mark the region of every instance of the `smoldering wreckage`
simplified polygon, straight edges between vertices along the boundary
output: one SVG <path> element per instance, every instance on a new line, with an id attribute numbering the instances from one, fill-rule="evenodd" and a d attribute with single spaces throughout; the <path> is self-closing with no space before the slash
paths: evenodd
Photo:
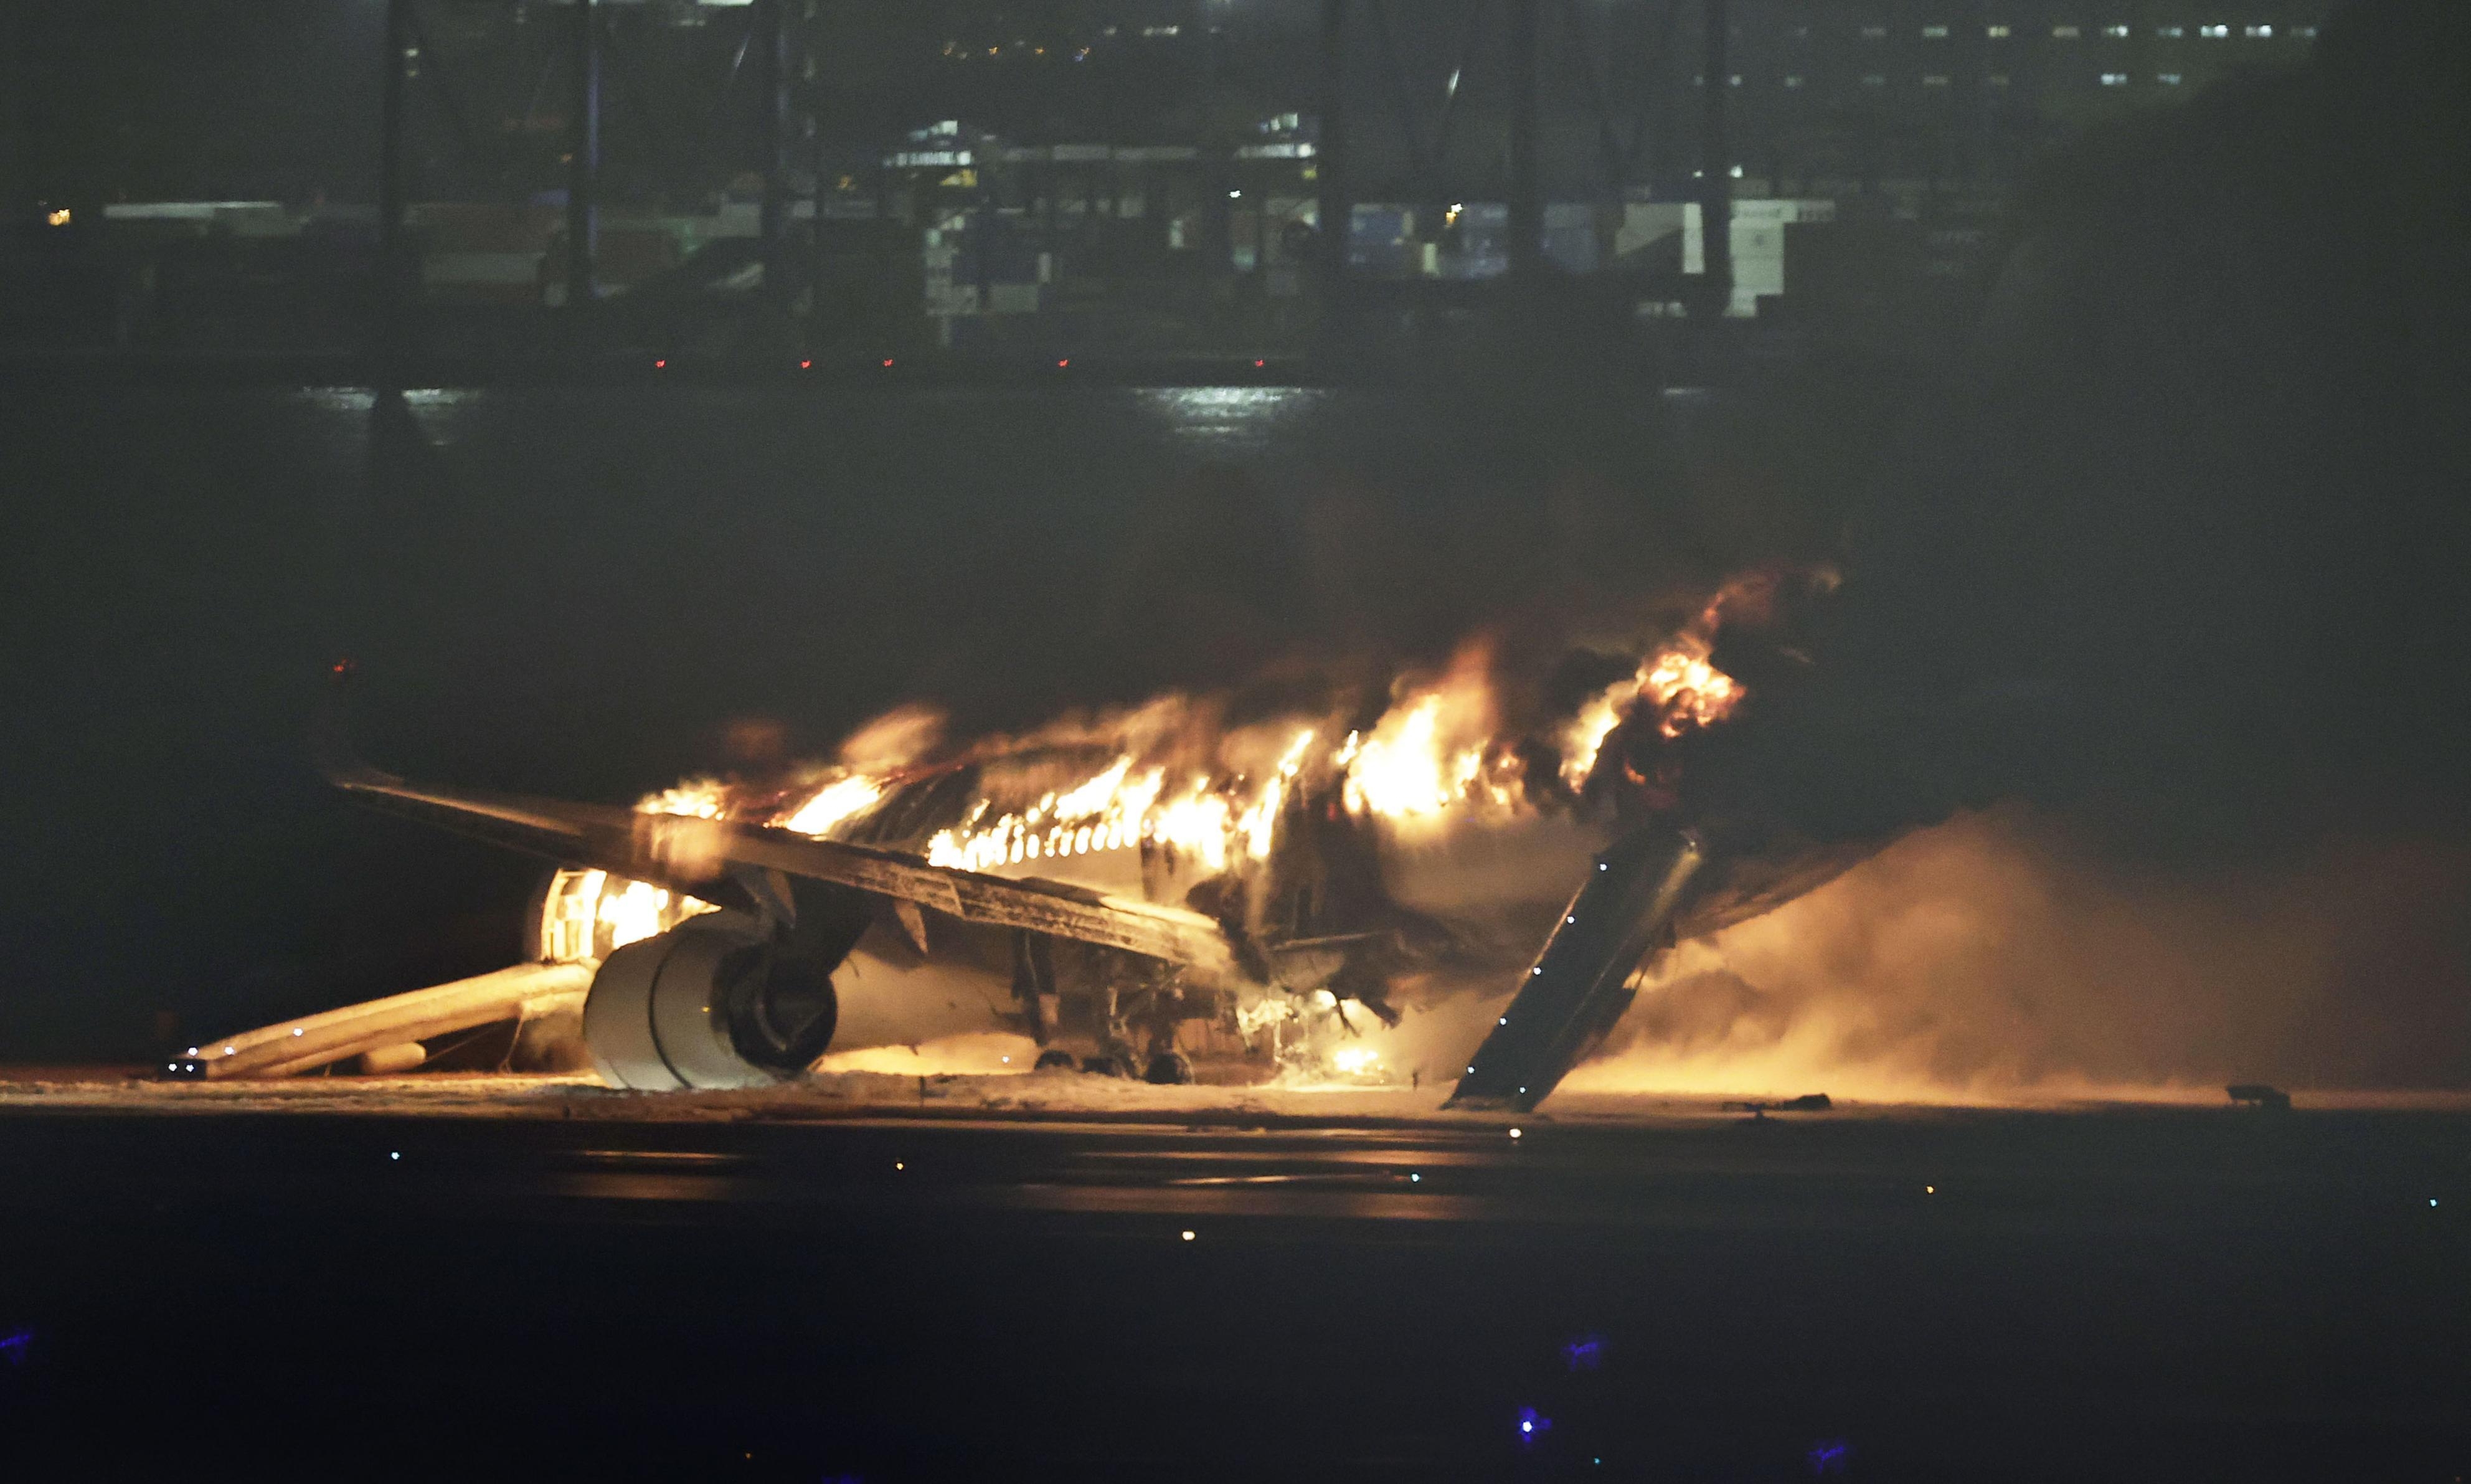
<path id="1" fill-rule="evenodd" d="M 363 763 L 347 742 L 338 684 L 313 742 L 326 778 L 362 803 L 547 860 L 554 867 L 539 896 L 534 962 L 217 1040 L 164 1065 L 169 1076 L 213 1078 L 412 1071 L 470 1037 L 491 1037 L 502 1065 L 596 1071 L 613 1087 L 649 1090 L 746 1088 L 797 1078 L 828 1052 L 1001 1029 L 1036 1042 L 1035 1065 L 1166 1081 L 1385 1075 L 1365 1036 L 1441 997 L 1515 991 L 1479 1045 L 1451 1049 L 1454 1105 L 1532 1110 L 1600 1042 L 1671 948 L 1778 906 L 1965 802 L 1961 769 L 1917 754 L 1916 737 L 1945 742 L 1997 703 L 1961 702 L 1929 726 L 1843 698 L 1804 645 L 1835 588 L 1832 573 L 1777 569 L 1735 578 L 1645 655 L 1573 654 L 1542 700 L 1511 701 L 1483 645 L 1365 703 L 1164 699 L 1125 713 L 945 749 L 928 714 L 899 711 L 854 735 L 835 765 L 767 783 L 692 781 L 629 809 L 414 785 Z"/>

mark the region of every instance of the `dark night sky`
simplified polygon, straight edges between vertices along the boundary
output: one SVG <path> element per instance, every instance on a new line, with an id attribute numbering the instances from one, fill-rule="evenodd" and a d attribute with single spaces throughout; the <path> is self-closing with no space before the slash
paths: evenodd
<path id="1" fill-rule="evenodd" d="M 65 200 L 212 196 L 305 199 L 318 192 L 365 200 L 374 178 L 380 4 L 312 0 L 209 0 L 168 7 L 140 0 L 99 0 L 92 4 L 42 7 L 18 17 L 24 144 L 36 195 Z"/>

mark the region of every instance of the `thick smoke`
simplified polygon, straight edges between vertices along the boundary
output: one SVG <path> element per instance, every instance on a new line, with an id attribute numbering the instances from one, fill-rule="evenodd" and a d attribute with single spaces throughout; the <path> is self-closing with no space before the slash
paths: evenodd
<path id="1" fill-rule="evenodd" d="M 2471 63 L 2471 11 L 2438 0 L 2346 6 L 2308 66 L 2112 122 L 2049 162 L 2015 211 L 1984 333 L 1906 457 L 1886 463 L 1847 549 L 1847 604 L 1824 664 L 1839 693 L 1922 711 L 2012 689 L 2053 697 L 2040 721 L 1987 754 L 1967 742 L 1934 756 L 2012 803 L 1913 834 L 1824 889 L 1675 954 L 1574 1087 L 1951 1097 L 2203 1088 L 2249 1077 L 2310 1087 L 2460 1085 L 2471 1080 L 2471 830 L 2470 609 L 2459 577 L 2471 550 L 2471 445 L 2462 435 L 2464 287 L 2465 66 Z"/>
<path id="2" fill-rule="evenodd" d="M 1255 674 L 1278 705 L 1212 701 L 1212 726 L 1342 694 L 1377 710 L 1390 677 L 1432 668 L 1469 632 L 1495 635 L 1494 689 L 1512 717 L 1560 715 L 1620 672 L 1554 685 L 1572 648 L 1621 651 L 1635 633 L 1671 634 L 1722 570 L 1825 549 L 1847 558 L 1844 602 L 1818 668 L 1845 708 L 1945 719 L 1986 695 L 2053 695 L 2048 719 L 1995 757 L 1946 747 L 2005 807 L 1921 829 L 1823 890 L 1677 954 L 1572 1087 L 1943 1097 L 2189 1090 L 2249 1077 L 2318 1088 L 2471 1081 L 2465 850 L 2465 834 L 2471 624 L 2459 579 L 2471 560 L 2464 318 L 2464 8 L 2421 0 L 2352 7 L 2307 68 L 2116 122 L 2052 162 L 2015 212 L 1985 331 L 1904 459 L 1834 458 L 1805 418 L 1777 432 L 1807 483 L 1770 479 L 1737 449 L 1708 459 L 1619 377 L 1574 378 L 1572 359 L 1488 350 L 1463 368 L 1468 413 L 1389 466 L 1317 455 L 1308 468 L 1207 466 L 1145 506 L 1060 661 L 930 671 L 921 688 L 964 708 L 963 736 L 1036 721 L 1058 695 L 1122 700 L 1164 690 L 1198 696 Z M 1430 996 L 1392 1033 L 1386 1062 L 1436 1075 L 1482 1033 L 1506 984 Z M 1803 781 L 1858 795 L 1874 757 L 1846 752 Z M 1867 467 L 1878 491 L 1840 549 L 1828 519 Z"/>
<path id="3" fill-rule="evenodd" d="M 1598 1059 L 1572 1075 L 1569 1090 L 1793 1095 L 1809 1091 L 1877 1099 L 1956 1100 L 2219 1095 L 2226 1082 L 2257 1079 L 2304 1088 L 2454 1086 L 2471 1072 L 2471 850 L 2414 842 L 2330 839 L 2298 854 L 2199 870 L 2127 865 L 2048 816 L 2011 807 L 1915 834 L 1819 891 L 1668 956 Z"/>

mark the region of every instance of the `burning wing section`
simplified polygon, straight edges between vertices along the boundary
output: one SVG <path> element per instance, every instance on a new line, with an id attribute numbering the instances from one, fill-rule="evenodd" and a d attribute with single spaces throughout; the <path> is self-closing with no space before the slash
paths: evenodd
<path id="1" fill-rule="evenodd" d="M 747 1086 L 796 1074 L 833 1045 L 915 1042 L 938 1007 L 985 1010 L 990 985 L 1018 1003 L 1004 1020 L 1046 1043 L 1060 1029 L 1075 1029 L 1117 1070 L 1141 1070 L 1133 1032 L 1150 1026 L 1153 1064 L 1178 1019 L 1232 1019 L 1237 960 L 1222 929 L 1205 914 L 1050 881 L 1011 879 L 930 864 L 897 851 L 802 836 L 748 823 L 410 784 L 357 760 L 321 727 L 318 762 L 328 780 L 365 804 L 557 863 L 540 907 L 540 963 L 257 1031 L 196 1049 L 166 1070 L 188 1076 L 280 1075 L 386 1051 L 386 1071 L 419 1065 L 422 1042 L 512 1019 L 580 1011 L 579 1038 L 603 1076 L 617 1085 L 651 1088 Z M 987 1016 L 960 1013 L 952 1027 L 985 1028 Z"/>
<path id="2" fill-rule="evenodd" d="M 365 767 L 328 771 L 330 781 L 373 807 L 568 865 L 587 866 L 754 915 L 794 921 L 798 907 L 791 880 L 934 909 L 955 919 L 1054 935 L 1148 956 L 1209 973 L 1232 970 L 1233 954 L 1218 926 L 1199 913 L 1117 898 L 1054 882 L 1012 880 L 927 863 L 892 851 L 805 836 L 755 825 L 590 804 L 419 787 Z"/>

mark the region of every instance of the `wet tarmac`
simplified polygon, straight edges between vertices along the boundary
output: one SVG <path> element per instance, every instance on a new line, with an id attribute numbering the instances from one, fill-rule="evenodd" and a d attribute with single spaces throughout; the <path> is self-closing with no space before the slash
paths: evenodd
<path id="1" fill-rule="evenodd" d="M 1268 1105 L 1024 1111 L 709 1100 L 691 1110 L 569 1086 L 467 1117 L 192 1106 L 176 1118 L 17 1085 L 0 1112 L 0 1410 L 16 1462 L 94 1477 L 162 1468 L 260 1476 L 776 1478 L 2454 1478 L 2471 1466 L 2471 1116 L 2436 1111 L 2121 1107 L 2056 1112 L 1862 1109 L 1754 1119 L 1702 1104 L 1517 1119 L 1398 1117 L 1333 1105 L 1318 1119 Z"/>

